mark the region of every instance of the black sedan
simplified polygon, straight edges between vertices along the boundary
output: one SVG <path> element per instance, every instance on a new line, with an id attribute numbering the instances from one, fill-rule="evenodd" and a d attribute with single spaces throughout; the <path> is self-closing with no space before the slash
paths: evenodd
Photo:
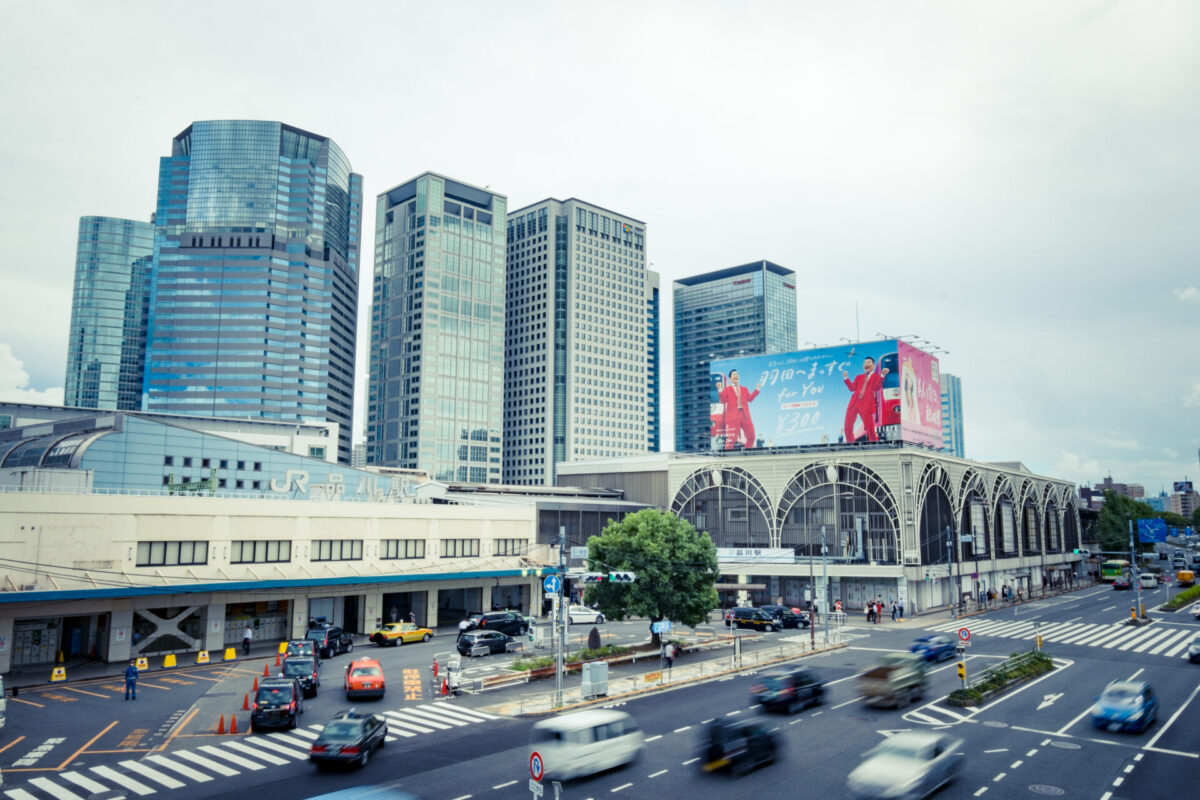
<path id="1" fill-rule="evenodd" d="M 809 624 L 807 616 L 797 613 L 792 609 L 786 606 L 778 605 L 764 605 L 759 607 L 774 618 L 781 629 L 786 628 L 795 628 L 808 627 Z"/>
<path id="2" fill-rule="evenodd" d="M 466 656 L 479 654 L 486 655 L 506 652 L 509 644 L 516 641 L 513 637 L 493 630 L 479 630 L 465 633 L 460 637 L 457 643 L 457 649 L 460 654 Z"/>
<path id="3" fill-rule="evenodd" d="M 702 769 L 707 772 L 727 770 L 736 775 L 744 775 L 756 767 L 773 762 L 776 757 L 776 744 L 774 731 L 758 721 L 748 720 L 737 722 L 718 720 L 707 727 L 702 734 L 699 759 Z"/>
<path id="4" fill-rule="evenodd" d="M 282 668 L 282 677 L 294 679 L 299 683 L 305 697 L 316 697 L 320 686 L 319 665 L 316 659 L 296 656 L 290 656 L 283 661 Z"/>
<path id="5" fill-rule="evenodd" d="M 352 709 L 337 715 L 329 722 L 311 745 L 309 759 L 320 768 L 337 765 L 365 767 L 373 751 L 386 745 L 387 723 L 381 716 L 368 713 L 360 713 Z"/>

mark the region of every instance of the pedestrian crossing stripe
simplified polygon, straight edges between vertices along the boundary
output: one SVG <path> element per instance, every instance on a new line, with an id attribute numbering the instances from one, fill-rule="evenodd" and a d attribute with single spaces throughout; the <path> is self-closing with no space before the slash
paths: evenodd
<path id="1" fill-rule="evenodd" d="M 1040 634 L 1043 642 L 1097 647 L 1170 657 L 1188 657 L 1187 648 L 1197 630 L 1176 628 L 1165 625 L 1153 625 L 1134 627 L 1121 623 L 1051 623 L 1038 626 L 1032 621 L 988 620 L 973 620 L 970 625 L 972 636 L 979 635 L 1031 640 Z M 925 630 L 943 633 L 955 632 L 964 624 L 961 620 L 929 626 Z"/>
<path id="2" fill-rule="evenodd" d="M 303 728 L 263 735 L 249 735 L 188 749 L 151 754 L 140 760 L 124 760 L 112 766 L 104 765 L 33 778 L 23 785 L 0 789 L 0 796 L 9 800 L 81 800 L 92 795 L 116 790 L 130 797 L 147 797 L 161 792 L 239 775 L 243 771 L 256 771 L 307 759 L 310 746 L 325 725 L 313 724 Z M 428 703 L 379 713 L 388 721 L 388 742 L 484 723 L 502 718 L 487 712 L 439 703 Z"/>

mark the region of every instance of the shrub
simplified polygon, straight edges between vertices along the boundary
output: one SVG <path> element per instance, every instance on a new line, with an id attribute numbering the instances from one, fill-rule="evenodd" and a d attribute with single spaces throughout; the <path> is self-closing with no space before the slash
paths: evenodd
<path id="1" fill-rule="evenodd" d="M 1173 597 L 1165 605 L 1169 608 L 1176 610 L 1200 597 L 1200 585 L 1191 587 L 1180 592 Z"/>

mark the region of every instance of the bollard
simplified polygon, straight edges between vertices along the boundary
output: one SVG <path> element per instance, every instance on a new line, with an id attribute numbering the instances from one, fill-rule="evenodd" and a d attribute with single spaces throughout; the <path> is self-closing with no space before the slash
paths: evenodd
<path id="1" fill-rule="evenodd" d="M 432 667 L 433 671 L 433 675 L 435 679 L 438 677 L 439 667 L 437 661 L 435 657 Z"/>
<path id="2" fill-rule="evenodd" d="M 177 657 L 174 653 L 165 655 L 162 669 L 169 669 L 177 667 Z"/>
<path id="3" fill-rule="evenodd" d="M 49 682 L 62 682 L 67 680 L 65 667 L 57 666 L 52 669 L 52 675 Z"/>
<path id="4" fill-rule="evenodd" d="M 206 664 L 210 663 L 210 656 L 208 650 L 202 650 L 197 653 L 195 663 L 199 665 L 200 664 Z"/>
<path id="5" fill-rule="evenodd" d="M 1136 608 L 1133 606 L 1131 606 L 1131 618 L 1132 620 L 1136 620 L 1137 616 L 1136 612 Z"/>
<path id="6" fill-rule="evenodd" d="M 236 660 L 236 648 L 232 647 L 226 647 L 224 654 L 224 661 L 231 661 Z"/>
<path id="7" fill-rule="evenodd" d="M 139 671 L 149 670 L 148 658 L 145 656 L 139 656 L 136 660 L 136 667 Z"/>

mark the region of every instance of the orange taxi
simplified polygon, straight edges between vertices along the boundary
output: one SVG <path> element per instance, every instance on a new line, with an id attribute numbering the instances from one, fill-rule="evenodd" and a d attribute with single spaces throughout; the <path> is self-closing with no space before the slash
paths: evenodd
<path id="1" fill-rule="evenodd" d="M 371 641 L 380 646 L 394 646 L 412 642 L 428 642 L 434 634 L 432 629 L 421 627 L 409 622 L 396 622 L 386 624 L 372 633 L 370 637 Z"/>
<path id="2" fill-rule="evenodd" d="M 385 678 L 382 668 L 377 660 L 370 658 L 353 659 L 346 668 L 344 685 L 347 699 L 366 697 L 382 698 L 385 693 Z"/>

